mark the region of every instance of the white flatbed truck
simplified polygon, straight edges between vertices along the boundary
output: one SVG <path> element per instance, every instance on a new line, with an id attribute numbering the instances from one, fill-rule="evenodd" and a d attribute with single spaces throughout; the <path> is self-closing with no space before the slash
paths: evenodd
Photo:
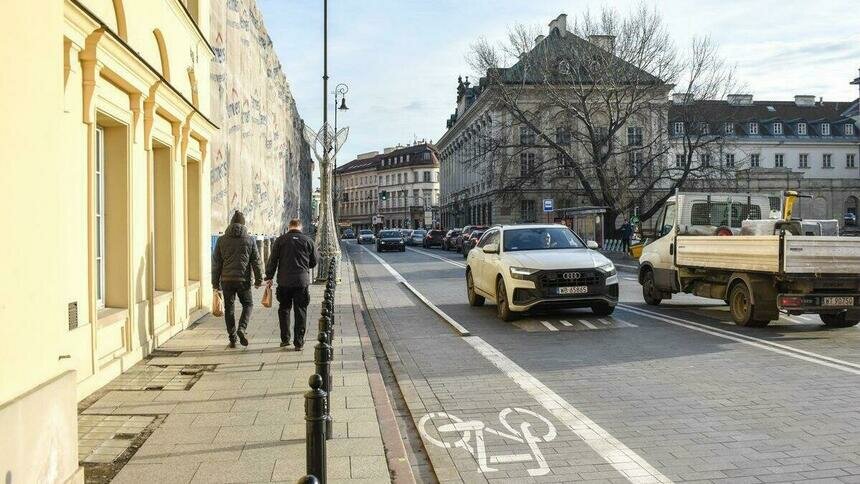
<path id="1" fill-rule="evenodd" d="M 849 327 L 860 323 L 860 238 L 797 234 L 799 222 L 773 221 L 771 233 L 763 235 L 738 235 L 743 227 L 772 213 L 768 195 L 680 193 L 668 199 L 656 220 L 654 240 L 645 246 L 640 257 L 639 279 L 646 303 L 656 306 L 676 293 L 688 293 L 703 297 L 721 299 L 727 303 L 734 323 L 743 326 L 762 327 L 779 318 L 780 311 L 790 314 L 818 314 L 822 322 L 829 327 Z M 786 198 L 783 219 L 791 221 L 791 207 L 795 201 Z"/>

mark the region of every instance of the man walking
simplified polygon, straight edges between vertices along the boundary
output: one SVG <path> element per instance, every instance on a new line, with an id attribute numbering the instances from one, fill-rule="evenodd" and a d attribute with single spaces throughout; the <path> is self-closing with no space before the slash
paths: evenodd
<path id="1" fill-rule="evenodd" d="M 249 345 L 246 333 L 253 306 L 251 291 L 251 272 L 253 271 L 255 287 L 260 288 L 262 281 L 260 263 L 255 239 L 248 234 L 243 213 L 236 211 L 223 235 L 218 238 L 212 257 L 212 283 L 215 290 L 223 289 L 224 313 L 230 348 L 235 348 L 237 336 L 243 346 Z M 242 309 L 237 330 L 234 315 L 234 302 L 237 295 L 242 307 Z"/>
<path id="2" fill-rule="evenodd" d="M 289 346 L 290 336 L 289 314 L 292 307 L 294 311 L 294 336 L 293 340 L 296 351 L 302 350 L 306 328 L 306 313 L 310 298 L 308 287 L 310 283 L 309 271 L 316 266 L 317 260 L 316 250 L 313 241 L 302 233 L 302 225 L 300 219 L 292 219 L 289 223 L 288 232 L 277 238 L 273 245 L 271 254 L 266 265 L 266 283 L 271 286 L 276 272 L 278 284 L 276 294 L 279 304 L 278 312 L 281 342 L 280 347 Z"/>

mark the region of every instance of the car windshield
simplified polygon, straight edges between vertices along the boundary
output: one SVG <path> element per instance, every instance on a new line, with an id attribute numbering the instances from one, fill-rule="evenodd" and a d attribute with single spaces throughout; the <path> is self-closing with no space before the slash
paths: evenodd
<path id="1" fill-rule="evenodd" d="M 505 230 L 503 236 L 505 251 L 545 250 L 555 249 L 569 249 L 584 248 L 583 244 L 568 228 L 562 227 L 547 227 L 539 228 L 529 228 Z"/>
<path id="2" fill-rule="evenodd" d="M 387 231 L 383 231 L 379 233 L 380 238 L 400 238 L 401 236 L 400 231 L 388 230 Z"/>
<path id="3" fill-rule="evenodd" d="M 414 236 L 422 236 L 426 235 L 426 232 L 422 230 L 416 230 L 412 232 L 413 237 Z"/>
<path id="4" fill-rule="evenodd" d="M 475 231 L 471 233 L 470 238 L 475 239 L 476 239 L 480 238 L 483 234 L 485 232 L 481 231 Z"/>

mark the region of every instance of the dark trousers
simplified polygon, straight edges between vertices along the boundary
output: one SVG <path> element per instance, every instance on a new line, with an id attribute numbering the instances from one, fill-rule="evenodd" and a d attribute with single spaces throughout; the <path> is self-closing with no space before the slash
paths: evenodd
<path id="1" fill-rule="evenodd" d="M 310 294 L 307 286 L 293 287 L 277 286 L 276 296 L 279 303 L 278 312 L 281 342 L 289 343 L 291 334 L 290 329 L 290 310 L 293 309 L 294 313 L 294 346 L 303 346 L 306 329 L 306 321 L 307 307 L 310 301 Z"/>
<path id="2" fill-rule="evenodd" d="M 224 314 L 228 335 L 231 341 L 235 341 L 236 337 L 236 325 L 234 313 L 234 303 L 237 295 L 242 307 L 241 313 L 237 330 L 246 331 L 253 307 L 253 302 L 250 283 L 242 281 L 222 281 L 221 285 L 223 294 L 224 304 Z"/>

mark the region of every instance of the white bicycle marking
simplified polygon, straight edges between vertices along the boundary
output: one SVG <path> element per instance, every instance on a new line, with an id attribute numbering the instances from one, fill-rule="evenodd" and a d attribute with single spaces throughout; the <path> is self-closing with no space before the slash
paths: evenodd
<path id="1" fill-rule="evenodd" d="M 462 448 L 476 458 L 478 463 L 478 472 L 483 473 L 495 472 L 500 470 L 489 465 L 498 464 L 535 461 L 538 467 L 526 469 L 530 476 L 539 476 L 549 474 L 550 468 L 537 444 L 541 442 L 549 442 L 555 439 L 557 435 L 556 429 L 548 419 L 530 410 L 509 407 L 499 411 L 498 420 L 507 432 L 492 429 L 479 420 L 464 421 L 458 417 L 444 412 L 434 412 L 424 415 L 419 421 L 418 430 L 425 439 L 434 445 L 444 448 Z M 485 434 L 491 434 L 513 442 L 524 444 L 529 448 L 529 453 L 507 454 L 488 456 L 485 441 Z M 546 434 L 539 436 L 534 434 L 532 424 L 526 421 L 520 424 L 519 429 L 515 429 L 507 420 L 512 413 L 534 417 L 547 426 Z M 442 440 L 433 437 L 427 430 L 426 425 L 434 419 L 440 420 L 445 419 L 452 421 L 435 427 Z M 458 440 L 451 442 L 444 441 L 444 434 L 455 434 L 459 436 Z M 474 432 L 474 446 L 470 444 Z"/>

